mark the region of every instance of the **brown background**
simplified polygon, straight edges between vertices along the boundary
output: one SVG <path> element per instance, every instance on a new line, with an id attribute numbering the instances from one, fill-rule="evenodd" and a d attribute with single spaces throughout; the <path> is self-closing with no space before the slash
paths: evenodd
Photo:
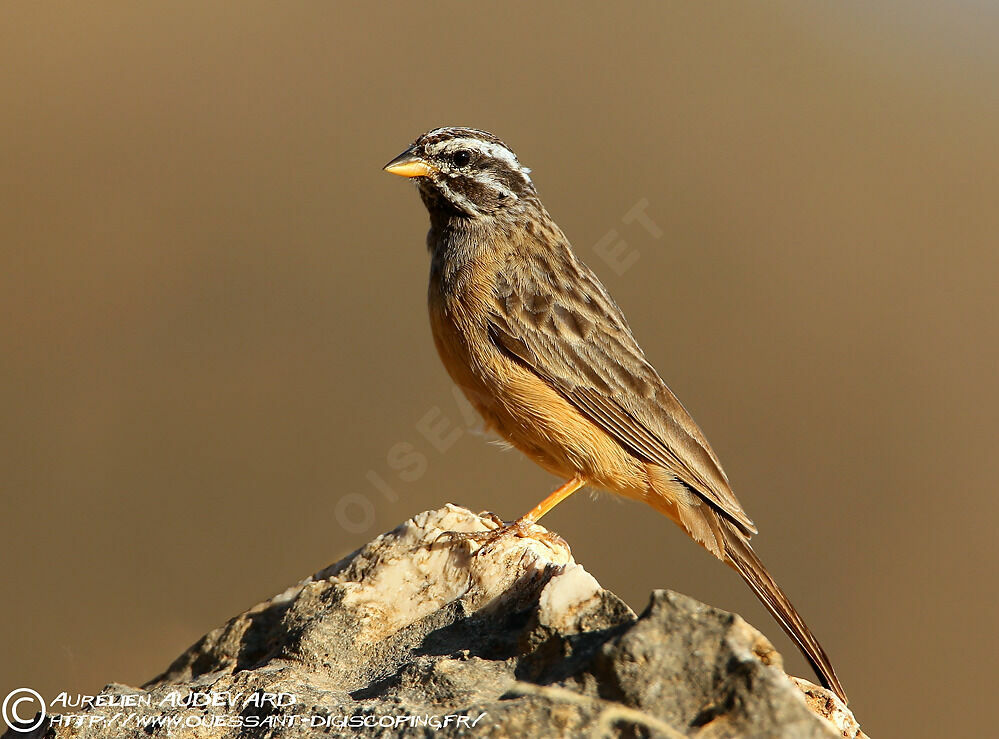
<path id="1" fill-rule="evenodd" d="M 419 433 L 418 420 L 434 408 L 459 429 L 465 425 L 432 347 L 424 309 L 426 216 L 413 188 L 379 169 L 423 130 L 446 123 L 484 127 L 504 137 L 531 168 L 547 206 L 621 304 L 650 357 L 706 431 L 761 533 L 757 547 L 833 655 L 858 716 L 873 736 L 971 736 L 994 722 L 982 706 L 995 685 L 996 643 L 996 244 L 999 185 L 999 5 L 981 2 L 922 7 L 906 2 L 706 7 L 683 4 L 386 7 L 125 2 L 105 5 L 4 3 L 0 25 L 0 353 L 1 591 L 0 695 L 21 684 L 51 695 L 147 680 L 205 631 L 423 509 L 452 501 L 514 518 L 557 484 L 526 460 L 465 433 L 443 454 Z M 742 614 L 774 638 L 794 672 L 810 673 L 742 582 L 649 509 L 581 494 L 545 520 L 571 542 L 578 560 L 639 610 L 652 588 L 670 587 Z M 620 276 L 593 249 L 612 228 L 641 258 Z M 425 456 L 424 474 L 404 481 L 387 458 L 400 441 Z M 621 219 L 643 197 L 662 239 Z M 394 502 L 368 480 L 372 470 L 392 487 Z"/>

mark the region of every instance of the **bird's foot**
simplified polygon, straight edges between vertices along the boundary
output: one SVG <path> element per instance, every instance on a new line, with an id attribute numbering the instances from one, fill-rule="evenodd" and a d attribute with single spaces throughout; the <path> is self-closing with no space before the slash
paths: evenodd
<path id="1" fill-rule="evenodd" d="M 456 541 L 474 541 L 481 545 L 480 550 L 488 545 L 511 536 L 534 539 L 570 551 L 569 546 L 565 540 L 557 534 L 543 529 L 529 518 L 523 517 L 511 522 L 507 523 L 491 512 L 485 512 L 480 515 L 495 524 L 496 528 L 487 531 L 471 532 L 459 532 L 455 531 L 445 532 L 443 536 Z"/>

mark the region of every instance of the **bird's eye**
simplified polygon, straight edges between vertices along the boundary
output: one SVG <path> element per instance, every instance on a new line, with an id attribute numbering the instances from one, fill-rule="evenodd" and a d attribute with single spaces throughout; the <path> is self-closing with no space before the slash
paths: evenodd
<path id="1" fill-rule="evenodd" d="M 454 164 L 458 167 L 464 167 L 470 163 L 472 156 L 470 151 L 462 149 L 453 153 L 451 157 Z"/>

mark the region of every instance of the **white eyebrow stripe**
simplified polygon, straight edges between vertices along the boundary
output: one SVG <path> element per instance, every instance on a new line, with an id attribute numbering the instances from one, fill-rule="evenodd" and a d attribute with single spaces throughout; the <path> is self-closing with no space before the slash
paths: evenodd
<path id="1" fill-rule="evenodd" d="M 506 147 L 479 139 L 468 137 L 462 137 L 443 140 L 430 146 L 429 151 L 436 154 L 446 151 L 454 151 L 460 149 L 472 149 L 492 157 L 499 158 L 511 163 L 517 163 L 516 156 Z"/>
<path id="2" fill-rule="evenodd" d="M 492 158 L 501 160 L 507 163 L 511 169 L 521 174 L 527 183 L 531 182 L 529 175 L 530 169 L 521 165 L 516 156 L 511 150 L 502 145 L 469 137 L 460 137 L 439 142 L 429 147 L 428 151 L 434 154 L 461 149 L 471 149 Z"/>

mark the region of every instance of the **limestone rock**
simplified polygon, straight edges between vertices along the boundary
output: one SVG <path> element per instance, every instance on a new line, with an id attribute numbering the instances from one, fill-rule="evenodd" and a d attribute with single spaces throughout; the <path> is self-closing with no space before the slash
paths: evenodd
<path id="1" fill-rule="evenodd" d="M 558 541 L 549 541 L 538 526 L 538 538 L 505 537 L 486 544 L 441 536 L 448 531 L 486 531 L 496 524 L 463 508 L 449 505 L 418 515 L 331 566 L 206 634 L 162 673 L 140 689 L 112 683 L 100 693 L 105 706 L 50 708 L 50 716 L 31 736 L 74 737 L 304 737 L 318 734 L 380 736 L 416 735 L 496 737 L 644 736 L 863 738 L 849 710 L 829 692 L 782 672 L 780 656 L 765 637 L 739 617 L 669 591 L 655 591 L 641 616 L 597 583 Z"/>

